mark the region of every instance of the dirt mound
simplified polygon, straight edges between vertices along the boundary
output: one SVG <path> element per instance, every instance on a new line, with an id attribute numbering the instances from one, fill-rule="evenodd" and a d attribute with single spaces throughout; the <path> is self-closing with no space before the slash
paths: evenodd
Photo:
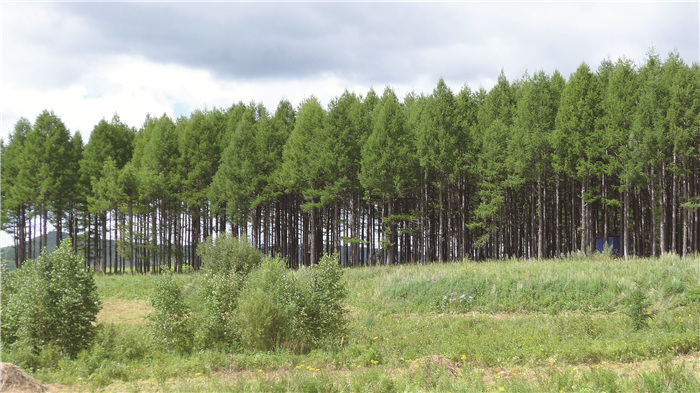
<path id="1" fill-rule="evenodd" d="M 27 374 L 19 367 L 10 363 L 0 363 L 0 390 L 4 393 L 44 393 L 49 390 L 40 382 Z"/>
<path id="2" fill-rule="evenodd" d="M 455 377 L 460 375 L 459 367 L 460 367 L 459 362 L 454 362 L 442 356 L 438 355 L 433 355 L 425 357 L 419 358 L 415 360 L 411 363 L 411 368 L 413 373 L 421 367 L 438 367 L 443 368 L 451 375 Z"/>

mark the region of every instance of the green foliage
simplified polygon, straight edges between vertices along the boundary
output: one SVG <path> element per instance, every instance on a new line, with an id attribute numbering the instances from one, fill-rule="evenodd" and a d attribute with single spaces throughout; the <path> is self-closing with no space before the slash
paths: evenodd
<path id="1" fill-rule="evenodd" d="M 342 269 L 341 280 L 348 293 L 345 318 L 348 322 L 343 346 L 327 347 L 308 338 L 302 311 L 311 297 L 313 277 L 335 277 L 336 267 L 329 256 L 312 268 L 288 271 L 281 262 L 262 280 L 262 266 L 252 272 L 263 291 L 280 286 L 280 278 L 287 274 L 296 294 L 294 310 L 287 318 L 293 322 L 294 340 L 267 352 L 220 345 L 189 352 L 167 350 L 163 344 L 146 339 L 145 325 L 100 322 L 93 345 L 73 359 L 61 357 L 59 348 L 47 345 L 39 354 L 18 346 L 11 350 L 3 344 L 2 360 L 24 365 L 43 381 L 62 384 L 75 391 L 99 390 L 178 391 L 398 391 L 490 391 L 540 392 L 544 391 L 589 392 L 609 391 L 692 392 L 700 388 L 692 359 L 700 346 L 700 304 L 678 304 L 697 283 L 698 261 L 675 256 L 657 260 L 607 261 L 596 259 L 459 263 Z M 496 298 L 483 308 L 461 313 L 437 313 L 422 308 L 419 297 L 396 298 L 387 292 L 386 285 L 431 279 L 432 285 L 444 289 L 448 279 L 465 276 L 488 278 L 500 294 L 525 279 L 540 283 L 567 280 L 580 283 L 584 278 L 596 282 L 597 290 L 608 295 L 621 283 L 624 289 L 631 278 L 644 282 L 657 315 L 647 328 L 635 332 L 626 322 L 623 303 L 612 309 L 590 308 L 586 299 L 556 315 L 516 311 L 504 313 Z M 152 276 L 96 276 L 101 295 L 106 299 L 143 299 L 142 289 L 153 285 Z M 204 278 L 200 272 L 171 276 L 176 286 L 185 288 L 184 298 L 199 313 Z M 541 290 L 569 298 L 579 287 L 560 284 Z M 668 277 L 679 277 L 681 285 L 666 295 L 662 288 Z M 138 294 L 126 297 L 121 286 Z M 593 288 L 582 291 L 582 296 L 592 296 Z M 626 373 L 633 364 L 639 373 Z M 308 350 L 293 350 L 301 344 Z M 276 297 L 288 296 L 277 290 Z M 616 295 L 624 299 L 625 291 Z"/>
<path id="2" fill-rule="evenodd" d="M 285 188 L 291 191 L 296 191 L 303 195 L 305 200 L 309 202 L 313 201 L 317 202 L 320 196 L 319 190 L 326 180 L 324 176 L 324 164 L 329 153 L 320 142 L 323 137 L 324 120 L 326 115 L 317 98 L 312 97 L 303 102 L 297 114 L 294 128 L 286 142 L 282 155 L 283 161 L 280 181 Z"/>
<path id="3" fill-rule="evenodd" d="M 626 300 L 627 309 L 626 313 L 631 319 L 632 327 L 636 330 L 640 330 L 647 326 L 648 322 L 652 317 L 653 315 L 649 310 L 651 303 L 647 297 L 644 286 L 640 281 L 636 281 L 632 290 Z"/>
<path id="4" fill-rule="evenodd" d="M 287 268 L 283 259 L 267 259 L 249 275 L 240 294 L 236 316 L 236 324 L 239 330 L 242 343 L 248 348 L 267 350 L 284 348 L 297 352 L 302 352 L 314 348 L 335 346 L 345 339 L 347 331 L 346 311 L 344 307 L 347 291 L 343 278 L 343 270 L 340 266 L 336 257 L 325 255 L 319 263 L 295 275 Z"/>
<path id="5" fill-rule="evenodd" d="M 234 273 L 224 274 L 214 274 L 206 271 L 198 287 L 199 306 L 195 315 L 195 343 L 197 348 L 215 348 L 219 347 L 230 348 L 238 342 L 237 329 L 234 318 L 235 312 L 238 302 L 238 298 L 244 275 Z"/>
<path id="6" fill-rule="evenodd" d="M 198 295 L 200 303 L 196 315 L 196 343 L 199 348 L 230 347 L 236 344 L 238 340 L 235 316 L 240 290 L 249 273 L 258 267 L 263 261 L 260 251 L 249 245 L 246 240 L 224 233 L 215 238 L 211 237 L 205 242 L 199 245 L 197 251 L 202 258 L 202 268 L 204 273 L 198 289 Z"/>
<path id="7" fill-rule="evenodd" d="M 92 273 L 83 269 L 83 260 L 73 252 L 70 240 L 65 240 L 53 253 L 43 252 L 38 259 L 26 262 L 23 268 L 12 273 L 2 279 L 3 286 L 2 335 L 3 343 L 15 347 L 23 347 L 34 353 L 39 353 L 44 347 L 55 346 L 63 354 L 73 357 L 90 345 L 95 334 L 95 328 L 93 324 L 100 309 L 100 303 Z"/>
<path id="8" fill-rule="evenodd" d="M 316 346 L 327 344 L 337 344 L 345 338 L 347 331 L 346 311 L 344 307 L 347 296 L 347 289 L 343 277 L 344 269 L 339 265 L 338 256 L 324 255 L 319 263 L 310 268 L 310 274 L 305 276 L 309 282 L 304 284 L 301 288 L 308 288 L 301 313 L 304 317 L 301 328 L 310 336 Z"/>
<path id="9" fill-rule="evenodd" d="M 298 301 L 300 297 L 295 280 L 286 267 L 285 260 L 273 258 L 264 260 L 262 264 L 249 275 L 239 297 L 235 320 L 239 329 L 242 344 L 247 348 L 266 351 L 278 348 L 300 349 L 305 348 L 304 337 L 298 334 L 299 325 L 295 323 L 299 306 Z"/>
<path id="10" fill-rule="evenodd" d="M 404 196 L 416 183 L 418 161 L 413 153 L 415 150 L 413 134 L 405 127 L 405 114 L 395 92 L 388 86 L 374 109 L 372 120 L 372 131 L 362 148 L 361 167 L 359 179 L 362 186 L 381 198 L 392 198 Z"/>
<path id="11" fill-rule="evenodd" d="M 260 251 L 250 245 L 245 238 L 238 238 L 225 232 L 215 237 L 210 237 L 203 243 L 199 245 L 197 251 L 202 260 L 202 268 L 205 272 L 217 275 L 223 275 L 240 274 L 244 276 L 248 274 L 256 267 L 262 263 L 262 256 Z"/>
<path id="12" fill-rule="evenodd" d="M 149 316 L 151 322 L 150 331 L 155 343 L 164 347 L 167 352 L 174 351 L 181 351 L 185 352 L 191 349 L 192 341 L 192 332 L 189 309 L 185 303 L 181 287 L 173 280 L 172 273 L 166 272 L 161 276 L 156 278 L 151 299 L 151 304 L 154 310 Z"/>

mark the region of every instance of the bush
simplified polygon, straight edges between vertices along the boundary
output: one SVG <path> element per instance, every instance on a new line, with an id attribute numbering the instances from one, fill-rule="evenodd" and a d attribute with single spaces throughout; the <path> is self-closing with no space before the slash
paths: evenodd
<path id="1" fill-rule="evenodd" d="M 256 269 L 250 273 L 240 295 L 235 319 L 239 328 L 242 343 L 246 348 L 261 350 L 271 350 L 282 347 L 298 350 L 303 345 L 304 335 L 295 335 L 295 317 L 299 308 L 297 302 L 300 296 L 295 280 L 287 269 L 284 260 L 277 258 L 267 259 Z"/>
<path id="2" fill-rule="evenodd" d="M 245 239 L 240 239 L 228 234 L 224 233 L 215 238 L 210 236 L 204 243 L 199 245 L 197 251 L 202 260 L 202 269 L 207 273 L 228 275 L 232 273 L 239 273 L 245 276 L 249 273 L 262 262 L 262 256 L 260 251 L 249 245 Z"/>
<path id="3" fill-rule="evenodd" d="M 286 263 L 280 259 L 267 259 L 249 275 L 239 298 L 236 320 L 242 342 L 247 348 L 265 350 L 284 348 L 299 352 L 329 344 L 338 343 L 347 332 L 346 312 L 342 305 L 348 294 L 343 280 L 343 271 L 335 257 L 324 256 L 320 263 L 311 268 L 300 271 L 298 280 L 286 267 Z"/>
<path id="4" fill-rule="evenodd" d="M 347 332 L 346 310 L 342 307 L 347 297 L 347 290 L 343 278 L 344 271 L 339 264 L 337 256 L 324 255 L 320 262 L 311 268 L 310 285 L 303 285 L 311 290 L 303 305 L 303 314 L 305 318 L 303 325 L 316 345 L 320 345 L 324 343 L 340 342 Z"/>
<path id="5" fill-rule="evenodd" d="M 240 274 L 232 273 L 228 275 L 205 273 L 198 288 L 198 296 L 200 303 L 197 308 L 196 323 L 196 343 L 198 348 L 206 349 L 211 348 L 231 347 L 237 340 L 236 326 L 233 318 L 243 278 Z"/>
<path id="6" fill-rule="evenodd" d="M 70 240 L 65 240 L 52 254 L 44 250 L 36 260 L 26 261 L 22 268 L 3 278 L 2 341 L 7 344 L 25 347 L 38 354 L 45 347 L 59 347 L 60 353 L 75 357 L 79 351 L 88 347 L 94 338 L 96 316 L 101 307 L 92 273 L 83 268 L 83 259 L 74 253 Z"/>
<path id="7" fill-rule="evenodd" d="M 626 313 L 631 319 L 633 329 L 638 331 L 645 327 L 653 315 L 647 310 L 651 306 L 651 302 L 648 299 L 643 288 L 641 281 L 636 281 L 633 289 L 626 300 L 627 309 Z"/>
<path id="8" fill-rule="evenodd" d="M 196 319 L 197 327 L 197 346 L 201 348 L 228 347 L 236 343 L 237 338 L 235 321 L 233 317 L 237 306 L 237 300 L 242 284 L 249 273 L 262 263 L 262 255 L 258 250 L 248 244 L 245 239 L 240 239 L 224 233 L 215 238 L 210 236 L 206 242 L 199 245 L 198 252 L 202 259 L 202 268 L 204 276 L 199 288 L 199 298 L 201 302 L 198 308 Z"/>
<path id="9" fill-rule="evenodd" d="M 189 318 L 189 312 L 183 297 L 182 290 L 173 279 L 172 273 L 165 273 L 161 276 L 156 278 L 153 294 L 151 298 L 151 304 L 154 310 L 149 316 L 151 323 L 151 334 L 157 345 L 161 345 L 165 347 L 167 352 L 174 350 L 186 352 L 191 348 L 192 338 L 192 333 Z"/>

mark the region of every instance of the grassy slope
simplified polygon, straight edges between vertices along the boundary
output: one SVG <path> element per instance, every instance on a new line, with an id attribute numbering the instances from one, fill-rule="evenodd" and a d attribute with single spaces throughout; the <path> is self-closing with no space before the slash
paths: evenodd
<path id="1" fill-rule="evenodd" d="M 347 275 L 350 332 L 340 349 L 298 355 L 285 352 L 235 354 L 203 350 L 188 355 L 168 354 L 150 346 L 142 323 L 152 278 L 147 276 L 96 276 L 106 308 L 101 317 L 105 326 L 98 345 L 81 359 L 39 371 L 40 378 L 70 385 L 68 390 L 85 389 L 167 391 L 316 391 L 576 391 L 700 391 L 700 370 L 698 352 L 700 345 L 700 258 L 684 259 L 669 257 L 660 260 L 641 259 L 628 261 L 572 258 L 563 260 L 436 264 L 349 269 Z M 641 285 L 651 303 L 654 317 L 642 331 L 632 330 L 625 302 L 634 285 Z M 187 294 L 192 295 L 197 284 L 197 275 L 178 276 Z"/>

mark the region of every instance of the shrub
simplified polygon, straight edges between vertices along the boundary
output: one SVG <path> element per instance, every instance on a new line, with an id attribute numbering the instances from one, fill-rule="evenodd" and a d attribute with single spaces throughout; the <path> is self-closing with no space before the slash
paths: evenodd
<path id="1" fill-rule="evenodd" d="M 347 332 L 347 322 L 345 318 L 346 312 L 343 305 L 347 297 L 347 290 L 343 278 L 344 271 L 338 262 L 337 256 L 324 255 L 320 262 L 311 268 L 310 285 L 304 287 L 309 288 L 309 293 L 303 304 L 303 314 L 306 320 L 302 323 L 316 345 L 335 341 L 339 342 Z"/>
<path id="2" fill-rule="evenodd" d="M 627 308 L 626 313 L 631 318 L 633 330 L 640 330 L 647 325 L 648 320 L 651 319 L 652 315 L 648 310 L 651 304 L 643 290 L 643 286 L 640 281 L 636 281 L 633 289 L 626 300 Z"/>
<path id="3" fill-rule="evenodd" d="M 240 294 L 236 316 L 236 321 L 242 342 L 247 348 L 266 350 L 284 348 L 299 352 L 328 344 L 338 343 L 347 332 L 346 312 L 342 305 L 347 296 L 347 290 L 343 281 L 343 271 L 335 257 L 325 255 L 319 263 L 311 268 L 300 271 L 298 279 L 286 267 L 286 263 L 280 259 L 267 259 L 249 275 Z"/>
<path id="4" fill-rule="evenodd" d="M 239 273 L 245 276 L 249 273 L 262 262 L 262 256 L 260 251 L 249 245 L 245 239 L 240 239 L 228 234 L 224 233 L 215 238 L 210 236 L 204 243 L 199 245 L 197 251 L 202 259 L 202 269 L 207 273 L 228 275 L 232 273 Z"/>
<path id="5" fill-rule="evenodd" d="M 237 340 L 237 336 L 235 322 L 233 317 L 237 306 L 237 300 L 243 280 L 242 275 L 233 273 L 225 275 L 205 273 L 198 288 L 198 299 L 202 303 L 198 304 L 196 319 L 196 343 L 198 348 L 231 347 Z"/>
<path id="6" fill-rule="evenodd" d="M 192 334 L 189 318 L 189 311 L 183 297 L 182 290 L 173 279 L 172 273 L 165 273 L 161 276 L 156 278 L 153 293 L 151 297 L 151 304 L 154 310 L 149 316 L 151 323 L 151 334 L 157 345 L 163 345 L 168 353 L 172 350 L 186 351 L 191 348 Z"/>
<path id="7" fill-rule="evenodd" d="M 304 340 L 303 336 L 294 334 L 295 326 L 294 317 L 298 310 L 297 301 L 300 297 L 294 279 L 287 269 L 284 260 L 277 258 L 265 259 L 259 267 L 250 273 L 240 295 L 235 318 L 238 326 L 242 343 L 246 348 L 261 350 L 270 350 L 282 347 L 298 349 L 301 345 L 293 339 Z"/>
<path id="8" fill-rule="evenodd" d="M 45 347 L 53 346 L 60 349 L 60 353 L 75 357 L 79 351 L 88 347 L 94 338 L 96 316 L 101 307 L 92 273 L 83 268 L 83 259 L 74 253 L 70 240 L 65 240 L 54 252 L 50 253 L 44 250 L 37 259 L 25 262 L 23 268 L 3 278 L 2 338 L 4 343 L 29 348 L 37 354 Z"/>
<path id="9" fill-rule="evenodd" d="M 236 325 L 233 317 L 237 306 L 237 298 L 246 276 L 262 262 L 261 253 L 242 239 L 224 233 L 215 238 L 210 236 L 206 242 L 199 245 L 198 252 L 202 259 L 202 267 L 204 275 L 198 291 L 201 303 L 197 310 L 196 322 L 197 326 L 197 346 L 201 348 L 229 347 L 236 342 Z"/>

